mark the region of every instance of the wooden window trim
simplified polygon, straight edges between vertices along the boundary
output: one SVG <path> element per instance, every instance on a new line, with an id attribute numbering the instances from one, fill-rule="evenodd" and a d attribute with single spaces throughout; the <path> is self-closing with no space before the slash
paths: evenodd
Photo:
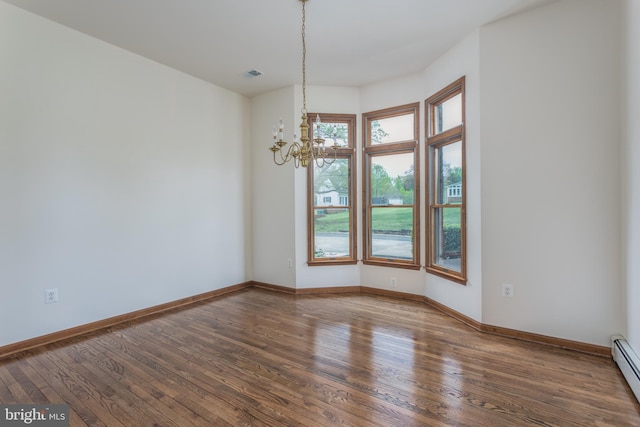
<path id="1" fill-rule="evenodd" d="M 349 173 L 349 197 L 350 220 L 349 243 L 350 257 L 322 258 L 315 259 L 315 249 L 314 218 L 315 211 L 314 194 L 314 165 L 310 164 L 307 169 L 307 244 L 308 248 L 307 266 L 324 266 L 351 265 L 357 263 L 357 203 L 355 178 L 357 170 L 355 151 L 356 125 L 356 114 L 340 114 L 308 113 L 308 122 L 310 133 L 313 132 L 313 124 L 318 114 L 322 122 L 329 123 L 348 123 L 348 146 L 337 149 L 337 159 L 348 159 L 350 164 Z"/>
<path id="2" fill-rule="evenodd" d="M 466 129 L 465 122 L 466 118 L 465 77 L 463 76 L 425 100 L 426 141 L 428 146 L 426 153 L 428 167 L 427 174 L 427 183 L 429 191 L 427 215 L 428 232 L 427 245 L 427 256 L 425 268 L 427 272 L 447 279 L 460 284 L 467 285 L 467 259 L 466 200 L 466 156 L 465 137 Z M 439 265 L 434 262 L 434 231 L 436 227 L 434 209 L 459 207 L 461 211 L 460 227 L 461 241 L 461 272 L 451 270 Z M 436 192 L 434 175 L 436 171 L 436 160 L 434 154 L 435 150 L 456 142 L 461 142 L 462 158 L 462 201 L 460 205 L 444 205 L 435 203 Z M 459 94 L 462 96 L 461 111 L 462 123 L 459 125 L 435 135 L 435 107 Z"/>
<path id="3" fill-rule="evenodd" d="M 383 150 L 389 149 L 390 146 L 412 143 L 418 144 L 419 132 L 419 111 L 420 103 L 413 103 L 405 105 L 383 109 L 363 114 L 363 138 L 365 150 L 370 150 L 379 147 L 384 147 Z M 409 114 L 414 113 L 414 139 L 405 141 L 395 141 L 391 143 L 387 143 L 372 145 L 371 142 L 371 138 L 370 129 L 368 125 L 369 121 L 395 117 Z"/>
<path id="4" fill-rule="evenodd" d="M 420 259 L 420 180 L 419 129 L 420 103 L 413 103 L 405 105 L 383 109 L 362 114 L 363 138 L 363 153 L 362 192 L 363 252 L 363 264 L 417 270 L 421 269 Z M 372 246 L 370 209 L 372 209 L 370 193 L 370 168 L 371 158 L 384 153 L 389 155 L 407 153 L 414 153 L 414 202 L 412 206 L 413 210 L 413 260 L 406 260 L 371 256 L 370 251 Z M 414 140 L 396 141 L 389 143 L 371 145 L 370 121 L 399 116 L 408 114 L 414 114 Z"/>
<path id="5" fill-rule="evenodd" d="M 463 76 L 445 87 L 430 97 L 425 101 L 426 129 L 427 143 L 431 144 L 450 139 L 463 131 L 465 118 L 465 77 Z M 436 106 L 443 103 L 459 94 L 462 94 L 462 124 L 437 134 L 435 132 L 435 123 L 434 119 Z"/>

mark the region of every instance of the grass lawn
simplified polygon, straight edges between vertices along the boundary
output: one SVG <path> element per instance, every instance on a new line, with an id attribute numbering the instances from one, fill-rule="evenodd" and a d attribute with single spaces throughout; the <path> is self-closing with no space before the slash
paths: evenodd
<path id="1" fill-rule="evenodd" d="M 373 229 L 383 231 L 399 233 L 404 230 L 405 233 L 412 230 L 412 218 L 413 208 L 391 207 L 379 207 L 373 209 Z M 349 213 L 347 209 L 343 211 L 335 213 L 329 213 L 322 217 L 316 217 L 315 224 L 315 233 L 342 232 L 348 232 L 349 228 Z M 445 209 L 444 216 L 445 223 L 449 226 L 460 226 L 460 213 L 459 209 Z"/>
<path id="2" fill-rule="evenodd" d="M 320 217 L 316 216 L 315 223 L 315 232 L 318 233 L 343 232 L 349 232 L 349 210 L 344 210 L 336 213 L 329 213 L 324 216 Z"/>
<path id="3" fill-rule="evenodd" d="M 372 228 L 374 232 L 392 233 L 397 234 L 411 234 L 413 227 L 413 208 L 385 207 L 373 208 L 372 215 Z"/>

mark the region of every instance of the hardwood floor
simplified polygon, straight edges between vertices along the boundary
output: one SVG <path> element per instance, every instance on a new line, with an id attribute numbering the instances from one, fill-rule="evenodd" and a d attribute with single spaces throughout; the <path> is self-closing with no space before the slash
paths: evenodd
<path id="1" fill-rule="evenodd" d="M 0 403 L 69 403 L 71 426 L 336 426 L 423 426 L 428 425 L 485 426 L 640 426 L 640 406 L 612 361 L 606 358 L 480 333 L 421 303 L 360 294 L 296 296 L 251 288 L 174 311 L 42 347 L 0 361 Z"/>

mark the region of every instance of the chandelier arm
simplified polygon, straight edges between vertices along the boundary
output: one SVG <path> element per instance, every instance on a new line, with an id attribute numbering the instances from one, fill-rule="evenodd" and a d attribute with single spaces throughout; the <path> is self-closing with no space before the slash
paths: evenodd
<path id="1" fill-rule="evenodd" d="M 276 165 L 281 166 L 285 164 L 286 162 L 283 157 L 282 154 L 282 150 L 276 150 L 280 152 L 280 156 L 282 160 L 282 162 L 279 162 L 276 157 L 276 151 L 273 151 L 273 160 Z"/>
<path id="2" fill-rule="evenodd" d="M 287 153 L 287 157 L 289 160 L 292 159 L 299 159 L 300 155 L 301 155 L 302 147 L 298 142 L 294 141 L 290 147 Z"/>
<path id="3" fill-rule="evenodd" d="M 337 150 L 333 149 L 333 156 L 323 150 L 322 151 L 318 145 L 312 151 L 311 159 L 318 168 L 321 168 L 325 166 L 329 166 L 334 163 L 337 158 Z"/>
<path id="4" fill-rule="evenodd" d="M 291 161 L 292 157 L 293 159 L 292 153 L 293 145 L 289 147 L 284 155 L 281 152 L 281 157 L 284 163 Z"/>
<path id="5" fill-rule="evenodd" d="M 276 165 L 281 166 L 290 161 L 297 158 L 299 150 L 300 145 L 294 142 L 286 151 L 283 155 L 284 150 L 281 148 L 272 150 L 274 156 L 273 160 Z M 280 152 L 280 162 L 276 156 L 276 152 Z M 295 165 L 298 162 L 294 162 Z"/>
<path id="6" fill-rule="evenodd" d="M 290 146 L 284 155 L 281 154 L 282 161 L 286 163 L 292 160 L 294 156 L 291 155 L 293 146 Z"/>

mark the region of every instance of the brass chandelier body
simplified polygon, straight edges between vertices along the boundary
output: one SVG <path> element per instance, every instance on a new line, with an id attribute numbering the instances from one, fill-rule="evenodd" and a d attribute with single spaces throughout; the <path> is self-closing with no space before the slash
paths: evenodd
<path id="1" fill-rule="evenodd" d="M 319 116 L 316 121 L 316 127 L 319 135 L 316 138 L 314 130 L 313 140 L 309 138 L 309 128 L 306 104 L 306 47 L 305 30 L 306 16 L 305 5 L 308 0 L 300 0 L 302 4 L 302 73 L 303 81 L 302 85 L 303 93 L 303 104 L 300 128 L 300 142 L 296 141 L 296 135 L 294 135 L 292 144 L 286 149 L 288 143 L 284 140 L 283 132 L 284 128 L 282 119 L 280 119 L 278 129 L 274 125 L 273 136 L 273 145 L 269 148 L 273 153 L 273 160 L 275 164 L 280 166 L 292 161 L 296 168 L 301 167 L 308 167 L 311 162 L 314 162 L 317 167 L 321 167 L 332 164 L 336 159 L 337 153 L 339 146 L 335 142 L 328 151 L 325 145 L 325 141 L 320 133 L 320 121 Z"/>

